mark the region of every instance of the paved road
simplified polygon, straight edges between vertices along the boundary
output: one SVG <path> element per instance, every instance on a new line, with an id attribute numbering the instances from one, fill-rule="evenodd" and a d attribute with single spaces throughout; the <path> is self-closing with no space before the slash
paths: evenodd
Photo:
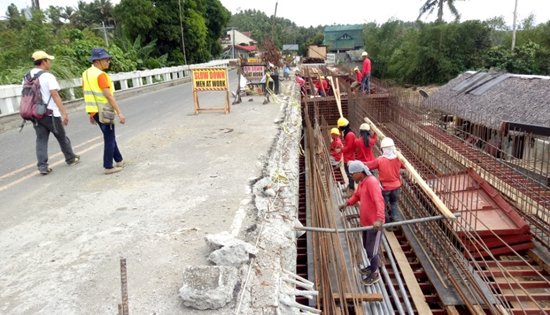
<path id="1" fill-rule="evenodd" d="M 177 297 L 183 266 L 207 263 L 206 257 L 209 253 L 203 241 L 203 235 L 230 229 L 235 213 L 243 199 L 247 198 L 248 180 L 259 175 L 277 128 L 274 122 L 281 112 L 277 104 L 261 105 L 262 98 L 254 96 L 254 101 L 234 106 L 232 114 L 206 113 L 194 116 L 190 85 L 189 83 L 138 96 L 119 101 L 128 120 L 125 126 L 117 125 L 118 143 L 128 165 L 123 172 L 107 176 L 102 173 L 102 139 L 98 126 L 88 125 L 86 115 L 80 110 L 71 112 L 67 132 L 77 153 L 82 155 L 82 163 L 72 167 L 65 165 L 55 138 L 50 139 L 50 164 L 55 170 L 48 176 L 36 175 L 33 128 L 29 125 L 20 133 L 15 130 L 0 134 L 0 290 L 0 314 L 115 314 L 120 297 L 118 260 L 121 255 L 128 259 L 131 314 L 204 314 L 183 308 Z M 201 105 L 223 105 L 222 93 L 201 94 Z"/>

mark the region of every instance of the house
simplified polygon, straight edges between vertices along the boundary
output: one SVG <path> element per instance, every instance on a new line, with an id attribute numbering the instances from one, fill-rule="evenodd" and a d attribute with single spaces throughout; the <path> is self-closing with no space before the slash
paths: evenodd
<path id="1" fill-rule="evenodd" d="M 462 74 L 450 81 L 424 100 L 423 105 L 440 113 L 444 124 L 451 123 L 451 132 L 476 146 L 489 154 L 507 161 L 516 166 L 539 175 L 541 180 L 546 181 L 550 175 L 550 76 L 523 75 L 495 72 L 474 72 L 470 71 Z"/>
<path id="2" fill-rule="evenodd" d="M 225 55 L 230 58 L 248 58 L 254 56 L 257 51 L 257 41 L 251 38 L 251 32 L 241 32 L 235 29 L 231 29 L 226 31 L 226 36 L 222 40 L 222 46 L 225 52 Z"/>
<path id="3" fill-rule="evenodd" d="M 324 30 L 324 40 L 323 44 L 327 46 L 329 52 L 339 53 L 351 50 L 354 50 L 364 48 L 363 31 L 364 26 L 359 24 L 360 25 L 338 25 L 326 26 Z"/>

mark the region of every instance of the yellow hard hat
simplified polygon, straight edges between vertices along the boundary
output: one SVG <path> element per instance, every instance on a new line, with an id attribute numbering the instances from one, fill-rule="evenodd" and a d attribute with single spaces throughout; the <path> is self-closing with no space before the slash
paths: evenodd
<path id="1" fill-rule="evenodd" d="M 338 128 L 332 128 L 330 132 L 332 133 L 330 134 L 340 135 L 340 132 Z"/>
<path id="2" fill-rule="evenodd" d="M 345 118 L 344 117 L 340 117 L 337 122 L 337 126 L 340 127 L 344 127 L 349 125 L 349 121 Z"/>

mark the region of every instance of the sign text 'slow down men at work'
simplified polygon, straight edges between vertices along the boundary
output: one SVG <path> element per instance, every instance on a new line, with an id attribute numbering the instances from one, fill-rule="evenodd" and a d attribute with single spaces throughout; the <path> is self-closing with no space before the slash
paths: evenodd
<path id="1" fill-rule="evenodd" d="M 227 69 L 223 68 L 205 68 L 203 69 L 193 69 L 193 84 L 195 90 L 228 90 L 227 81 Z"/>

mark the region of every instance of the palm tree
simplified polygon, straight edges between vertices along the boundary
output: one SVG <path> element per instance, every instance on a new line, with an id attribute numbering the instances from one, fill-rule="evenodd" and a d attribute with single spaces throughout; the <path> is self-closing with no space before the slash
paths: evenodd
<path id="1" fill-rule="evenodd" d="M 428 15 L 432 13 L 437 6 L 438 12 L 438 16 L 436 22 L 443 22 L 443 8 L 445 3 L 446 3 L 451 12 L 455 17 L 456 22 L 460 19 L 460 15 L 457 10 L 454 4 L 455 0 L 427 0 L 420 9 L 420 13 L 417 20 L 421 18 L 421 16 L 427 13 Z"/>

